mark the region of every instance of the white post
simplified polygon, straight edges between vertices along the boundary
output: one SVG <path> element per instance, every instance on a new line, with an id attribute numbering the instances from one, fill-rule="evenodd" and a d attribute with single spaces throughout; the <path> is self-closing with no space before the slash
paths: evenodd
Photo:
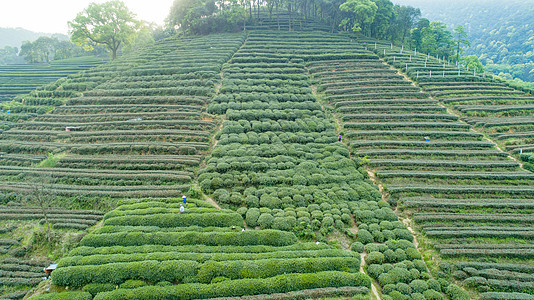
<path id="1" fill-rule="evenodd" d="M 418 79 L 419 73 L 419 71 L 417 71 L 416 74 L 416 79 Z"/>
<path id="2" fill-rule="evenodd" d="M 414 51 L 414 55 L 417 55 L 417 52 L 415 47 Z"/>
<path id="3" fill-rule="evenodd" d="M 393 46 L 391 42 L 391 44 L 391 51 Z"/>
<path id="4" fill-rule="evenodd" d="M 429 70 L 429 78 L 431 78 L 431 70 Z"/>
<path id="5" fill-rule="evenodd" d="M 393 62 L 395 62 L 396 57 L 394 55 L 393 59 Z"/>
<path id="6" fill-rule="evenodd" d="M 409 61 L 412 62 L 412 56 L 410 54 L 409 58 Z"/>
<path id="7" fill-rule="evenodd" d="M 458 76 L 460 76 L 460 69 L 458 69 Z"/>
<path id="8" fill-rule="evenodd" d="M 474 70 L 473 76 L 476 76 L 476 67 Z"/>
<path id="9" fill-rule="evenodd" d="M 400 51 L 400 54 L 402 54 L 403 50 L 403 44 Z"/>
<path id="10" fill-rule="evenodd" d="M 408 64 L 406 62 L 406 73 L 408 70 Z"/>
<path id="11" fill-rule="evenodd" d="M 520 154 L 524 153 L 523 152 L 522 148 L 520 148 Z"/>
<path id="12" fill-rule="evenodd" d="M 386 55 L 386 51 L 384 47 L 383 51 L 384 49 L 384 57 Z"/>
<path id="13" fill-rule="evenodd" d="M 443 71 L 443 78 L 445 75 L 445 68 Z"/>

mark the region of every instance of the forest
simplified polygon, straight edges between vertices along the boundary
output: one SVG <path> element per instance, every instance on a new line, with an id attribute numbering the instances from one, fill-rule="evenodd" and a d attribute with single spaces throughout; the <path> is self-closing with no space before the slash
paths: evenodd
<path id="1" fill-rule="evenodd" d="M 467 38 L 472 45 L 465 50 L 466 55 L 476 55 L 487 70 L 509 80 L 516 79 L 528 82 L 534 82 L 534 27 L 534 4 L 530 1 L 513 0 L 504 2 L 495 0 L 453 1 L 437 0 L 433 1 L 411 0 L 396 0 L 395 3 L 415 6 L 421 9 L 422 17 L 435 21 L 443 21 L 450 29 L 462 24 L 466 28 Z"/>

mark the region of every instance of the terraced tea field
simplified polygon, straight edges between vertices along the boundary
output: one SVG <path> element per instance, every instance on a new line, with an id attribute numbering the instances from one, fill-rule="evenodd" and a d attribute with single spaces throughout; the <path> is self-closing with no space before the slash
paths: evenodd
<path id="1" fill-rule="evenodd" d="M 447 101 L 475 91 L 477 97 L 522 99 L 514 117 L 529 118 L 528 95 L 481 76 L 446 66 L 440 81 L 434 75 L 442 64 L 419 54 L 413 56 L 382 42 L 353 37 L 343 34 L 257 30 L 246 33 L 173 38 L 156 43 L 153 47 L 46 86 L 20 98 L 15 117 L 4 122 L 0 148 L 2 201 L 19 201 L 38 180 L 66 206 L 108 210 L 99 226 L 91 227 L 103 216 L 97 212 L 72 211 L 50 217 L 56 228 L 90 229 L 78 246 L 63 258 L 52 275 L 51 292 L 36 299 L 100 299 L 313 298 L 340 297 L 396 299 L 528 299 L 532 293 L 532 220 L 534 175 L 494 144 L 486 127 L 470 122 L 460 108 Z M 180 195 L 190 196 L 182 214 Z M 278 27 L 272 21 L 256 29 Z M 6 252 L 17 242 L 5 240 Z M 28 219 L 39 217 L 26 207 Z M 519 142 L 527 154 L 527 139 Z M 528 125 L 522 124 L 519 130 L 528 132 Z M 10 214 L 25 215 L 23 209 Z M 454 283 L 471 290 L 469 294 Z"/>
<path id="2" fill-rule="evenodd" d="M 3 133 L 0 143 L 0 151 L 10 153 L 2 157 L 5 164 L 0 172 L 3 179 L 2 190 L 22 193 L 28 189 L 28 182 L 35 178 L 48 178 L 51 190 L 58 194 L 68 196 L 74 195 L 124 197 L 163 197 L 176 196 L 188 189 L 194 176 L 190 169 L 200 163 L 201 157 L 210 147 L 210 131 L 215 129 L 217 123 L 204 115 L 207 101 L 214 93 L 222 63 L 227 60 L 242 42 L 243 36 L 238 34 L 216 38 L 187 40 L 179 44 L 173 39 L 161 43 L 132 60 L 127 58 L 113 64 L 103 66 L 70 78 L 59 86 L 53 85 L 21 98 L 24 104 L 36 106 L 54 104 L 59 105 L 51 113 L 38 115 L 27 122 L 14 124 L 10 130 Z M 48 156 L 39 163 L 33 163 L 44 156 Z M 73 92 L 67 96 L 59 92 Z"/>
<path id="3" fill-rule="evenodd" d="M 457 96 L 471 93 L 490 94 L 490 98 L 502 93 L 529 101 L 527 97 L 520 97 L 523 93 L 489 81 L 477 85 L 474 75 L 451 73 L 450 68 L 431 79 L 430 72 L 444 67 L 436 62 L 425 62 L 426 57 L 408 53 L 392 52 L 388 45 L 378 43 L 376 53 L 386 53 L 386 61 L 376 58 L 356 61 L 338 60 L 314 62 L 307 64 L 336 115 L 343 123 L 342 133 L 354 152 L 382 184 L 391 204 L 396 205 L 415 222 L 424 235 L 447 261 L 439 266 L 445 277 L 452 272 L 454 277 L 481 291 L 531 292 L 532 281 L 520 279 L 530 277 L 532 272 L 522 268 L 517 259 L 531 263 L 532 233 L 532 207 L 534 195 L 534 174 L 521 169 L 519 163 L 509 158 L 507 153 L 501 152 L 479 132 L 471 130 L 470 124 L 461 121 L 458 116 L 449 113 L 444 103 L 449 103 L 449 95 Z M 408 69 L 408 75 L 421 81 L 422 91 L 385 62 Z M 468 262 L 489 260 L 495 261 L 474 269 Z M 369 46 L 374 49 L 373 42 L 368 40 Z M 429 88 L 439 85 L 443 87 L 438 89 Z"/>
<path id="4" fill-rule="evenodd" d="M 51 62 L 50 65 L 6 65 L 0 66 L 0 102 L 12 100 L 15 96 L 29 93 L 39 87 L 69 75 L 79 73 L 80 71 L 87 70 L 103 63 L 103 59 L 90 56 L 79 57 L 55 61 Z"/>

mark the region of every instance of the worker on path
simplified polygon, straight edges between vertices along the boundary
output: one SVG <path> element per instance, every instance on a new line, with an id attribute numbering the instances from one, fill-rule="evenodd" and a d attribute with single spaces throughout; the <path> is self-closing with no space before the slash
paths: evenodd
<path id="1" fill-rule="evenodd" d="M 180 214 L 184 213 L 185 212 L 185 208 L 184 208 L 183 204 L 180 204 Z"/>

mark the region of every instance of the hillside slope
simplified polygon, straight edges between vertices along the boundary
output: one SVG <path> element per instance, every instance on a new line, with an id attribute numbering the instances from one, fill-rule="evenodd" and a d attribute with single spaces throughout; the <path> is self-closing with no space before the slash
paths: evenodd
<path id="1" fill-rule="evenodd" d="M 420 54 L 416 56 L 379 41 L 321 32 L 285 32 L 256 30 L 246 34 L 230 34 L 168 39 L 139 53 L 59 82 L 20 99 L 27 112 L 44 105 L 56 107 L 50 112 L 7 126 L 0 143 L 6 165 L 2 167 L 4 201 L 16 200 L 30 189 L 32 181 L 44 180 L 65 207 L 115 208 L 107 213 L 100 227 L 92 230 L 53 272 L 51 290 L 76 290 L 70 294 L 50 293 L 40 299 L 74 298 L 89 299 L 148 299 L 238 297 L 264 294 L 260 298 L 294 297 L 317 298 L 336 295 L 382 295 L 384 299 L 465 299 L 469 296 L 453 282 L 476 287 L 484 298 L 528 297 L 531 292 L 533 175 L 502 151 L 477 128 L 463 121 L 454 107 L 446 107 L 448 97 L 501 96 L 529 102 L 530 97 L 486 77 L 454 68 Z M 520 130 L 531 131 L 527 106 L 511 109 L 525 115 L 528 123 L 516 124 Z M 184 193 L 191 198 L 182 214 L 178 197 Z M 222 211 L 201 200 L 208 197 L 219 204 Z M 474 290 L 471 297 L 481 296 Z"/>

